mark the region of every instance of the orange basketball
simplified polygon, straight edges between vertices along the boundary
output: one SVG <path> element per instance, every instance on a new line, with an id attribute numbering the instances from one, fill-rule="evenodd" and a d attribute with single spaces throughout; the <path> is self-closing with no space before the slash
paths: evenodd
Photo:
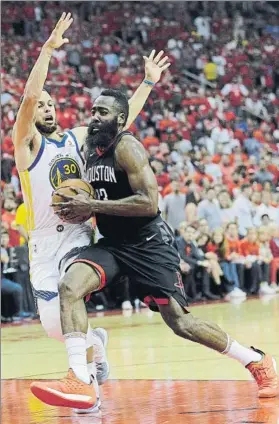
<path id="1" fill-rule="evenodd" d="M 52 195 L 52 203 L 65 202 L 67 201 L 58 194 L 69 196 L 76 196 L 76 193 L 71 189 L 77 188 L 85 192 L 89 196 L 93 198 L 95 194 L 94 190 L 91 185 L 87 182 L 83 180 L 79 179 L 68 179 L 63 181 Z M 91 216 L 84 217 L 86 216 L 76 216 L 69 220 L 65 219 L 67 222 L 75 224 L 84 222 L 88 220 Z M 54 207 L 54 211 L 55 210 L 59 209 Z"/>

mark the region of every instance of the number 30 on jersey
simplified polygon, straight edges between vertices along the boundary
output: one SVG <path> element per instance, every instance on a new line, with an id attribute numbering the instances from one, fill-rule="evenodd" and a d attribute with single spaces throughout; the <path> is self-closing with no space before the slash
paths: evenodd
<path id="1" fill-rule="evenodd" d="M 96 189 L 96 196 L 97 200 L 108 200 L 108 198 L 106 190 L 103 188 L 99 189 Z"/>

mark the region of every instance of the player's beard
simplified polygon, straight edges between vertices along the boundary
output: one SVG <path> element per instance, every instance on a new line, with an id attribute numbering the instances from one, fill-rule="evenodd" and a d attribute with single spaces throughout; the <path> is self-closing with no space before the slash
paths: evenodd
<path id="1" fill-rule="evenodd" d="M 104 123 L 99 126 L 96 125 L 96 123 L 92 122 L 89 124 L 87 137 L 86 138 L 86 143 L 88 150 L 90 150 L 97 146 L 105 148 L 111 143 L 116 136 L 118 132 L 118 127 L 117 116 L 115 119 L 109 122 Z M 94 128 L 98 128 L 98 132 L 94 133 Z"/>
<path id="2" fill-rule="evenodd" d="M 38 130 L 41 134 L 49 135 L 56 131 L 58 126 L 57 122 L 56 122 L 52 125 L 45 125 L 41 123 L 37 122 L 36 121 L 35 125 Z"/>

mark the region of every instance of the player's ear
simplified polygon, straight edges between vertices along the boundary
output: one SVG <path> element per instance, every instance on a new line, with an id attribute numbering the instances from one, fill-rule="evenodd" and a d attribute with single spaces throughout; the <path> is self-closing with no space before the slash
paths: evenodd
<path id="1" fill-rule="evenodd" d="M 124 113 L 120 113 L 119 115 L 118 113 L 118 124 L 120 125 L 124 125 L 125 119 L 125 115 Z"/>

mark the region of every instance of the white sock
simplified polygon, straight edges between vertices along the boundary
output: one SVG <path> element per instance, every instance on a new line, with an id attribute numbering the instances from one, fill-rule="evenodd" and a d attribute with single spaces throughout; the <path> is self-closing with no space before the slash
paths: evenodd
<path id="1" fill-rule="evenodd" d="M 232 342 L 228 337 L 228 345 L 225 351 L 223 352 L 222 353 L 234 359 L 235 359 L 245 366 L 252 362 L 258 362 L 262 360 L 262 355 L 259 353 L 249 348 L 243 346 L 233 340 Z"/>
<path id="2" fill-rule="evenodd" d="M 96 377 L 96 375 L 97 371 L 95 362 L 89 362 L 91 363 L 87 363 L 87 368 L 89 376 L 90 375 L 92 375 Z"/>
<path id="3" fill-rule="evenodd" d="M 88 330 L 86 336 L 86 347 L 87 349 L 93 346 L 94 344 L 94 339 L 91 326 L 89 324 L 88 326 Z"/>
<path id="4" fill-rule="evenodd" d="M 77 377 L 82 381 L 90 385 L 90 379 L 87 368 L 86 347 L 86 335 L 82 333 L 75 332 L 75 333 L 64 334 L 65 339 L 65 343 L 68 354 L 69 362 L 69 366 L 74 372 Z"/>

